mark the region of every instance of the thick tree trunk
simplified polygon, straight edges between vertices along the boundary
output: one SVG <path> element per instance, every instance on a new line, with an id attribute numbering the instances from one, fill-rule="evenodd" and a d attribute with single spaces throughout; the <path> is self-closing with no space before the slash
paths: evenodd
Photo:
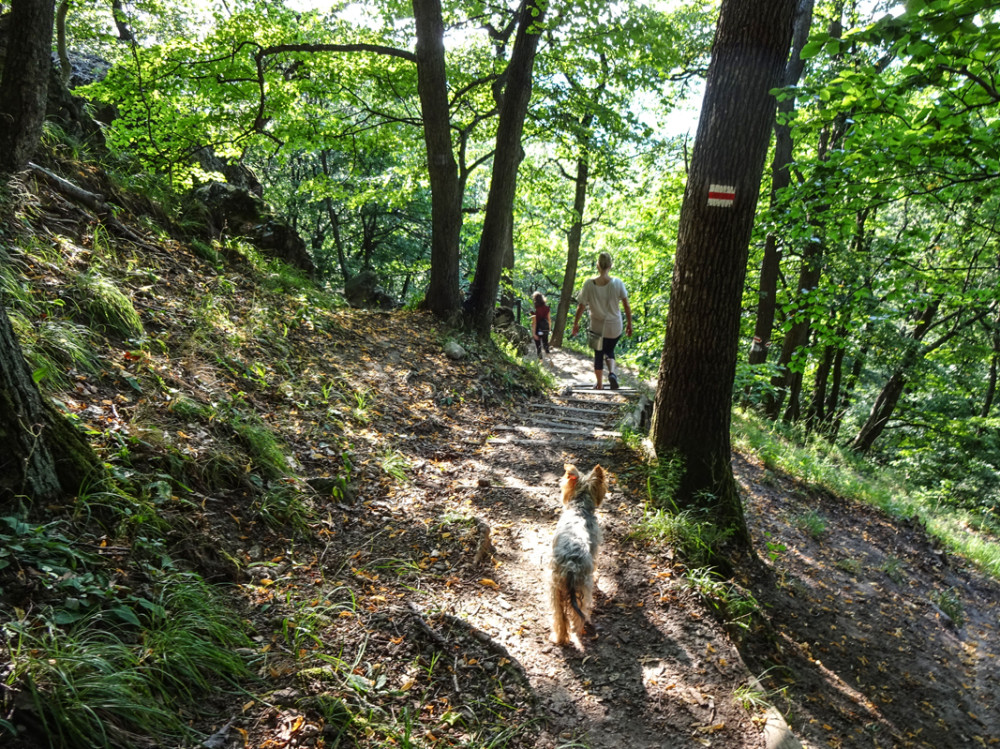
<path id="1" fill-rule="evenodd" d="M 418 90 L 421 103 L 431 196 L 432 226 L 430 279 L 423 306 L 440 317 L 448 318 L 460 310 L 462 301 L 459 285 L 459 245 L 462 193 L 459 188 L 458 170 L 452 146 L 445 60 L 444 29 L 440 0 L 413 0 L 413 9 L 416 26 L 416 43 Z"/>
<path id="2" fill-rule="evenodd" d="M 481 338 L 488 338 L 492 325 L 507 237 L 512 234 L 513 211 L 517 172 L 523 156 L 521 141 L 523 126 L 531 96 L 533 66 L 547 2 L 543 0 L 525 0 L 520 10 L 520 18 L 510 62 L 506 71 L 506 84 L 502 96 L 491 180 L 474 279 L 471 285 L 468 306 L 470 328 Z"/>
<path id="3" fill-rule="evenodd" d="M 731 466 L 730 424 L 743 286 L 747 266 L 748 248 L 775 109 L 770 90 L 779 84 L 788 57 L 795 0 L 723 0 L 706 85 L 706 90 L 681 213 L 670 308 L 658 380 L 652 435 L 656 453 L 662 459 L 679 458 L 683 471 L 675 500 L 679 506 L 705 508 L 720 527 L 731 533 L 736 553 L 751 551 L 750 539 Z"/>
<path id="4" fill-rule="evenodd" d="M 770 232 L 766 237 L 758 289 L 758 307 L 753 340 L 748 358 L 750 365 L 760 364 L 766 361 L 774 323 L 781 254 L 776 235 Z M 782 83 L 785 87 L 797 84 L 804 69 L 805 61 L 801 59 L 801 51 L 807 41 L 812 19 L 814 0 L 798 0 L 795 17 L 791 52 L 786 66 Z M 772 208 L 776 205 L 780 191 L 791 183 L 790 168 L 793 155 L 793 143 L 790 125 L 780 121 L 775 126 L 775 145 L 771 168 L 772 180 L 770 200 Z M 790 96 L 777 104 L 779 115 L 789 115 L 795 110 L 795 98 Z"/>
<path id="5" fill-rule="evenodd" d="M 4 447 L 0 454 L 0 506 L 19 495 L 26 496 L 33 501 L 49 501 L 62 494 L 76 491 L 85 477 L 99 462 L 81 434 L 41 396 L 31 376 L 3 305 L 0 298 L 0 442 Z"/>
<path id="6" fill-rule="evenodd" d="M 512 286 L 513 280 L 513 273 L 515 262 L 515 257 L 513 237 L 513 222 L 509 223 L 509 235 L 506 241 L 506 246 L 503 251 L 503 261 L 501 271 L 501 276 L 503 283 L 503 291 L 501 299 L 501 306 L 507 307 L 512 309 L 515 304 L 515 294 Z"/>
<path id="7" fill-rule="evenodd" d="M 553 326 L 551 344 L 557 347 L 562 346 L 565 329 L 572 301 L 579 261 L 579 255 L 582 237 L 583 217 L 585 209 L 589 177 L 589 161 L 585 153 L 577 162 L 577 169 L 573 210 L 573 222 L 568 233 L 566 267 L 556 317 Z"/>
<path id="8" fill-rule="evenodd" d="M 48 86 L 51 64 L 51 46 L 55 11 L 53 0 L 12 0 L 9 27 L 14 33 L 9 34 L 3 74 L 0 80 L 0 172 L 17 172 L 25 167 L 37 147 L 45 117 Z"/>

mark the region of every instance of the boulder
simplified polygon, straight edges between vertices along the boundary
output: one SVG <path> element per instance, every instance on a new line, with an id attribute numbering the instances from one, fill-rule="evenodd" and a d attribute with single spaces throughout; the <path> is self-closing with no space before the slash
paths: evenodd
<path id="1" fill-rule="evenodd" d="M 245 237 L 266 255 L 280 259 L 314 276 L 316 269 L 303 239 L 288 223 L 276 215 L 264 200 L 246 188 L 227 183 L 211 182 L 195 188 L 193 198 L 202 207 L 207 218 L 209 232 L 216 237 L 222 234 Z"/>
<path id="2" fill-rule="evenodd" d="M 445 344 L 443 348 L 445 354 L 449 359 L 456 360 L 464 359 L 467 355 L 467 353 L 463 347 L 453 340 L 449 340 Z"/>
<path id="3" fill-rule="evenodd" d="M 395 300 L 379 285 L 377 275 L 372 270 L 365 270 L 355 275 L 345 282 L 344 289 L 344 295 L 350 306 L 362 308 L 389 309 L 395 307 Z"/>

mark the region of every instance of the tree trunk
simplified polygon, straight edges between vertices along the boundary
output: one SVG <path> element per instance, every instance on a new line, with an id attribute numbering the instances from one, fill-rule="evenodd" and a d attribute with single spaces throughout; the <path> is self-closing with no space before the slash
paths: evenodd
<path id="1" fill-rule="evenodd" d="M 876 400 L 867 419 L 850 445 L 852 451 L 863 454 L 867 453 L 884 430 L 896 407 L 907 383 L 906 375 L 901 370 L 897 370 L 892 375 L 883 388 Z"/>
<path id="2" fill-rule="evenodd" d="M 810 301 L 807 297 L 809 292 L 817 288 L 821 276 L 823 253 L 824 248 L 820 242 L 812 242 L 807 248 L 803 256 L 797 288 L 797 294 L 799 307 L 794 313 L 794 322 L 784 337 L 779 363 L 782 372 L 771 379 L 775 395 L 765 399 L 765 410 L 770 418 L 777 419 L 783 400 L 787 399 L 785 419 L 789 421 L 797 421 L 799 408 L 798 398 L 800 393 L 803 363 L 793 370 L 791 364 L 797 352 L 808 344 L 811 328 L 811 314 L 807 311 Z"/>
<path id="3" fill-rule="evenodd" d="M 811 430 L 816 429 L 820 423 L 826 419 L 826 403 L 828 382 L 833 366 L 835 354 L 835 347 L 829 345 L 824 348 L 824 354 L 815 372 L 813 394 L 806 414 L 807 428 Z"/>
<path id="4" fill-rule="evenodd" d="M 864 342 L 853 361 L 850 372 L 831 427 L 829 433 L 830 440 L 835 441 L 838 437 L 844 416 L 851 404 L 856 387 L 866 362 L 869 345 L 867 341 L 868 325 L 866 325 L 860 337 Z"/>
<path id="5" fill-rule="evenodd" d="M 747 361 L 752 365 L 765 363 L 774 322 L 781 255 L 776 235 L 770 232 L 766 237 L 758 290 L 758 307 L 753 340 Z M 791 52 L 786 66 L 782 83 L 785 87 L 797 84 L 804 69 L 805 61 L 801 59 L 801 51 L 807 41 L 812 19 L 814 0 L 799 0 L 796 9 Z M 793 155 L 793 144 L 790 125 L 779 121 L 775 128 L 775 145 L 771 168 L 772 180 L 770 203 L 773 209 L 777 203 L 779 192 L 791 183 L 790 168 Z M 778 114 L 789 115 L 795 110 L 795 97 L 789 97 L 778 103 Z"/>
<path id="6" fill-rule="evenodd" d="M 0 172 L 15 172 L 25 168 L 38 145 L 45 116 L 51 61 L 51 47 L 55 9 L 53 0 L 12 0 L 9 27 L 14 33 L 8 35 L 6 55 L 0 87 Z"/>
<path id="7" fill-rule="evenodd" d="M 843 363 L 846 349 L 842 346 L 837 346 L 831 367 L 832 375 L 827 395 L 820 427 L 823 432 L 829 436 L 831 432 L 831 427 L 839 408 L 842 381 L 843 377 Z"/>
<path id="8" fill-rule="evenodd" d="M 987 386 L 980 414 L 981 418 L 986 419 L 989 415 L 996 395 L 998 375 L 998 362 L 1000 359 L 1000 321 L 994 321 L 994 326 L 991 331 L 990 335 L 992 350 Z"/>
<path id="9" fill-rule="evenodd" d="M 914 365 L 929 352 L 940 345 L 958 329 L 957 327 L 933 344 L 921 347 L 920 343 L 931 329 L 933 321 L 940 309 L 941 297 L 937 296 L 922 312 L 909 336 L 909 346 L 903 355 L 902 360 L 878 395 L 866 420 L 849 446 L 852 451 L 865 455 L 885 429 L 905 388 L 908 379 L 907 374 Z"/>
<path id="10" fill-rule="evenodd" d="M 128 24 L 128 18 L 122 0 L 112 0 L 112 13 L 119 37 L 119 40 L 126 43 L 132 43 L 136 40 Z"/>
<path id="11" fill-rule="evenodd" d="M 663 460 L 679 457 L 683 471 L 675 499 L 679 506 L 703 508 L 731 537 L 737 553 L 751 552 L 750 538 L 731 465 L 730 424 L 743 286 L 747 267 L 748 249 L 775 109 L 770 90 L 779 84 L 789 51 L 795 0 L 723 0 L 707 79 L 704 100 L 681 212 L 670 307 L 659 373 L 652 434 L 656 454 Z"/>
<path id="12" fill-rule="evenodd" d="M 513 309 L 515 302 L 515 295 L 513 287 L 513 273 L 515 262 L 515 258 L 513 236 L 513 222 L 509 223 L 509 234 L 506 241 L 506 246 L 503 251 L 503 261 L 501 271 L 501 276 L 503 283 L 503 290 L 501 300 L 501 306 L 507 307 Z"/>
<path id="13" fill-rule="evenodd" d="M 69 0 L 60 0 L 57 7 L 55 23 L 56 24 L 57 54 L 60 65 L 60 73 L 63 84 L 68 86 L 71 78 L 72 68 L 69 58 L 66 40 L 66 24 L 69 8 Z"/>
<path id="14" fill-rule="evenodd" d="M 462 194 L 459 188 L 458 170 L 451 142 L 450 114 L 445 63 L 444 27 L 440 0 L 413 0 L 413 9 L 416 26 L 416 45 L 418 88 L 421 105 L 431 193 L 432 232 L 431 245 L 431 266 L 429 284 L 422 306 L 440 317 L 447 318 L 460 310 L 462 301 L 459 285 L 459 243 Z"/>
<path id="15" fill-rule="evenodd" d="M 510 62 L 506 70 L 506 83 L 502 97 L 490 187 L 479 248 L 476 271 L 470 290 L 468 310 L 470 328 L 481 338 L 489 338 L 492 325 L 506 241 L 512 233 L 513 211 L 517 172 L 523 156 L 521 138 L 532 89 L 532 72 L 540 34 L 539 25 L 543 19 L 547 4 L 544 0 L 525 0 L 520 10 L 520 18 Z"/>
<path id="16" fill-rule="evenodd" d="M 53 500 L 62 494 L 76 491 L 85 477 L 99 462 L 82 435 L 41 396 L 33 380 L 13 331 L 3 303 L 0 298 L 0 444 L 5 445 L 0 457 L 0 507 L 18 495 L 26 496 L 34 502 Z"/>
<path id="17" fill-rule="evenodd" d="M 568 234 L 566 267 L 556 317 L 553 326 L 551 344 L 557 347 L 562 346 L 565 329 L 572 301 L 579 260 L 579 253 L 582 239 L 583 217 L 585 209 L 589 176 L 589 161 L 585 153 L 578 159 L 573 210 L 573 221 Z"/>

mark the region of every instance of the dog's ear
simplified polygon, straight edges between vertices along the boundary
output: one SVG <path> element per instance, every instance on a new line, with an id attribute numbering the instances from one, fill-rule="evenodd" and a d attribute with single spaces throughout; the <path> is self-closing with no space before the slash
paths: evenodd
<path id="1" fill-rule="evenodd" d="M 597 464 L 591 472 L 587 479 L 587 482 L 591 490 L 591 495 L 596 506 L 600 506 L 604 498 L 607 491 L 607 474 L 601 466 Z"/>
<path id="2" fill-rule="evenodd" d="M 576 489 L 580 476 L 579 472 L 575 466 L 568 463 L 564 465 L 565 473 L 562 480 L 562 500 L 564 505 L 568 505 Z"/>

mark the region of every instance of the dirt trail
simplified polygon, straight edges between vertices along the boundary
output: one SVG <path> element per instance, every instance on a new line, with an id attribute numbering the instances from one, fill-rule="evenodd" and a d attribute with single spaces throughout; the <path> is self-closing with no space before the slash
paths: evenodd
<path id="1" fill-rule="evenodd" d="M 734 454 L 733 463 L 761 564 L 739 584 L 760 604 L 751 630 L 726 629 L 689 585 L 668 544 L 638 542 L 632 535 L 644 516 L 644 472 L 635 451 L 612 439 L 579 439 L 570 426 L 550 434 L 516 429 L 535 422 L 542 409 L 574 418 L 582 414 L 551 407 L 592 409 L 565 396 L 567 384 L 594 382 L 588 356 L 555 351 L 549 364 L 560 382 L 546 393 L 508 408 L 485 398 L 490 388 L 513 381 L 476 359 L 421 372 L 395 365 L 420 358 L 415 336 L 399 337 L 400 318 L 373 316 L 359 339 L 364 355 L 383 364 L 355 372 L 355 386 L 383 393 L 373 417 L 375 453 L 357 461 L 358 496 L 336 503 L 324 525 L 324 546 L 299 550 L 289 570 L 301 590 L 325 578 L 328 598 L 349 589 L 352 595 L 323 637 L 351 667 L 349 681 L 273 648 L 268 669 L 284 687 L 267 694 L 268 709 L 243 718 L 253 746 L 264 746 L 291 725 L 322 729 L 333 747 L 350 731 L 359 746 L 503 746 L 509 749 L 701 747 L 760 749 L 765 748 L 764 705 L 743 705 L 737 694 L 757 675 L 805 749 L 1000 746 L 1000 641 L 995 630 L 1000 587 L 933 545 L 924 529 L 766 469 L 756 457 Z M 559 482 L 567 461 L 588 472 L 598 462 L 610 473 L 612 485 L 600 513 L 603 531 L 593 623 L 582 651 L 549 643 L 547 559 L 560 507 Z M 405 451 L 410 461 L 405 482 L 378 468 L 390 445 Z M 288 539 L 262 539 L 250 556 L 269 561 L 290 555 Z M 309 706 L 342 699 L 358 717 L 344 726 Z M 937 603 L 945 593 L 957 599 L 965 623 L 948 620 Z M 618 395 L 580 392 L 572 399 L 626 402 Z M 277 585 L 262 589 L 262 604 L 273 605 Z M 804 519 L 819 520 L 824 530 L 812 533 Z M 421 739 L 408 745 L 399 725 Z M 732 635 L 744 637 L 738 653 Z"/>
<path id="2" fill-rule="evenodd" d="M 570 740 L 595 749 L 610 747 L 763 746 L 762 730 L 737 703 L 732 693 L 746 681 L 747 672 L 730 640 L 714 621 L 707 618 L 678 584 L 669 558 L 646 553 L 628 538 L 641 514 L 642 498 L 629 493 L 617 479 L 619 467 L 613 442 L 594 440 L 566 444 L 544 439 L 531 440 L 532 444 L 488 442 L 473 470 L 490 476 L 490 487 L 475 494 L 476 511 L 493 529 L 497 563 L 494 578 L 499 587 L 490 603 L 464 613 L 469 622 L 499 641 L 523 667 L 547 723 L 538 741 L 538 747 L 564 746 Z M 605 536 L 599 559 L 594 628 L 585 640 L 583 652 L 549 643 L 548 561 L 553 530 L 560 510 L 559 487 L 563 464 L 569 462 L 588 472 L 598 462 L 610 472 L 613 484 L 600 514 Z M 573 383 L 593 383 L 594 376 L 587 357 L 556 350 L 548 364 L 561 381 L 557 391 Z"/>

